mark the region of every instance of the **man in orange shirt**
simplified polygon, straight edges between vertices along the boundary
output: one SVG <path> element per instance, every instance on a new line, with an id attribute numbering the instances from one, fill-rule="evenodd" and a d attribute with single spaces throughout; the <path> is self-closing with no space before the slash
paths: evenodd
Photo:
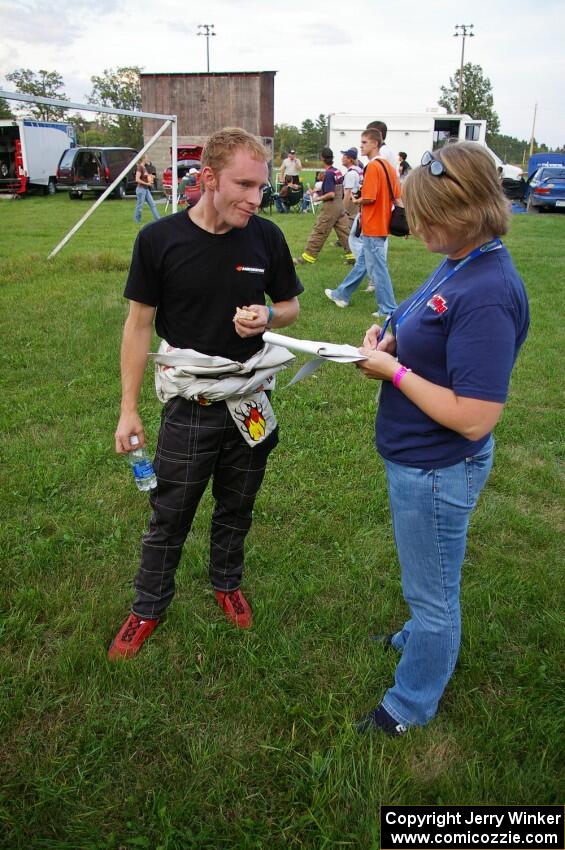
<path id="1" fill-rule="evenodd" d="M 386 241 L 388 236 L 392 207 L 392 203 L 386 174 L 388 174 L 394 197 L 399 199 L 400 189 L 398 177 L 394 169 L 387 161 L 379 158 L 379 150 L 383 142 L 381 132 L 377 129 L 368 129 L 363 132 L 361 139 L 361 154 L 368 157 L 369 162 L 365 169 L 361 197 L 353 200 L 360 208 L 363 251 L 351 272 L 335 290 L 327 289 L 324 294 L 339 307 L 348 306 L 351 295 L 359 285 L 366 271 L 375 286 L 377 310 L 373 315 L 389 316 L 397 307 L 386 259 Z"/>

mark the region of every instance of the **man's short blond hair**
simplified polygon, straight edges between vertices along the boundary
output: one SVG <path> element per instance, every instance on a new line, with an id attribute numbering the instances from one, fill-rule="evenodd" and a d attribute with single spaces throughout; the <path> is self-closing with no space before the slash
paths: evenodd
<path id="1" fill-rule="evenodd" d="M 402 188 L 402 195 L 410 228 L 415 234 L 420 229 L 438 228 L 450 234 L 468 235 L 470 241 L 480 238 L 491 238 L 503 235 L 508 229 L 511 215 L 510 204 L 503 193 L 493 158 L 484 147 L 472 142 L 457 142 L 446 146 L 434 152 L 434 156 L 444 167 L 444 173 L 437 176 L 432 175 L 429 165 L 412 168 Z"/>
<path id="2" fill-rule="evenodd" d="M 361 138 L 366 138 L 370 139 L 380 147 L 383 145 L 383 136 L 381 131 L 377 128 L 370 127 L 362 131 Z"/>
<path id="3" fill-rule="evenodd" d="M 227 127 L 213 133 L 208 140 L 202 153 L 201 164 L 202 168 L 208 167 L 217 173 L 221 172 L 231 161 L 238 150 L 243 148 L 248 151 L 253 158 L 261 161 L 268 162 L 269 156 L 267 149 L 257 138 L 242 128 Z"/>

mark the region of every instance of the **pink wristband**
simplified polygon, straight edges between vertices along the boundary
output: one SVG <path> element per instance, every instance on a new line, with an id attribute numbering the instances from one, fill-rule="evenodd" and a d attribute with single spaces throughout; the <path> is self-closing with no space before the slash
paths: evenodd
<path id="1" fill-rule="evenodd" d="M 413 371 L 404 366 L 400 366 L 393 376 L 392 381 L 394 388 L 398 388 L 403 378 L 407 372 Z"/>

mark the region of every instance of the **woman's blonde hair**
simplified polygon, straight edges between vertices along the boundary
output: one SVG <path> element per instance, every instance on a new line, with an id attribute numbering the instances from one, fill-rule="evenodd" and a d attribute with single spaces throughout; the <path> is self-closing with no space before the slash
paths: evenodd
<path id="1" fill-rule="evenodd" d="M 511 212 L 510 204 L 504 196 L 493 158 L 484 147 L 472 142 L 457 142 L 436 150 L 432 156 L 444 166 L 444 172 L 438 176 L 432 174 L 429 165 L 413 168 L 403 185 L 402 195 L 410 228 L 414 233 L 431 228 L 439 228 L 451 234 L 464 234 L 469 236 L 470 241 L 477 238 L 492 238 L 507 233 Z"/>
<path id="2" fill-rule="evenodd" d="M 226 127 L 213 133 L 205 145 L 201 160 L 201 168 L 208 167 L 217 173 L 221 172 L 230 162 L 238 149 L 245 148 L 255 160 L 268 162 L 269 155 L 263 144 L 254 136 L 243 129 L 239 128 Z"/>

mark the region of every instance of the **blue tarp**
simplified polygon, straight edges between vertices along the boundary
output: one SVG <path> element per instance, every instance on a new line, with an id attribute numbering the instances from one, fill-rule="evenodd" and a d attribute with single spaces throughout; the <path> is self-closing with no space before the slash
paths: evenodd
<path id="1" fill-rule="evenodd" d="M 565 154 L 561 153 L 540 153 L 530 156 L 528 163 L 528 181 L 538 168 L 545 165 L 565 165 Z"/>

